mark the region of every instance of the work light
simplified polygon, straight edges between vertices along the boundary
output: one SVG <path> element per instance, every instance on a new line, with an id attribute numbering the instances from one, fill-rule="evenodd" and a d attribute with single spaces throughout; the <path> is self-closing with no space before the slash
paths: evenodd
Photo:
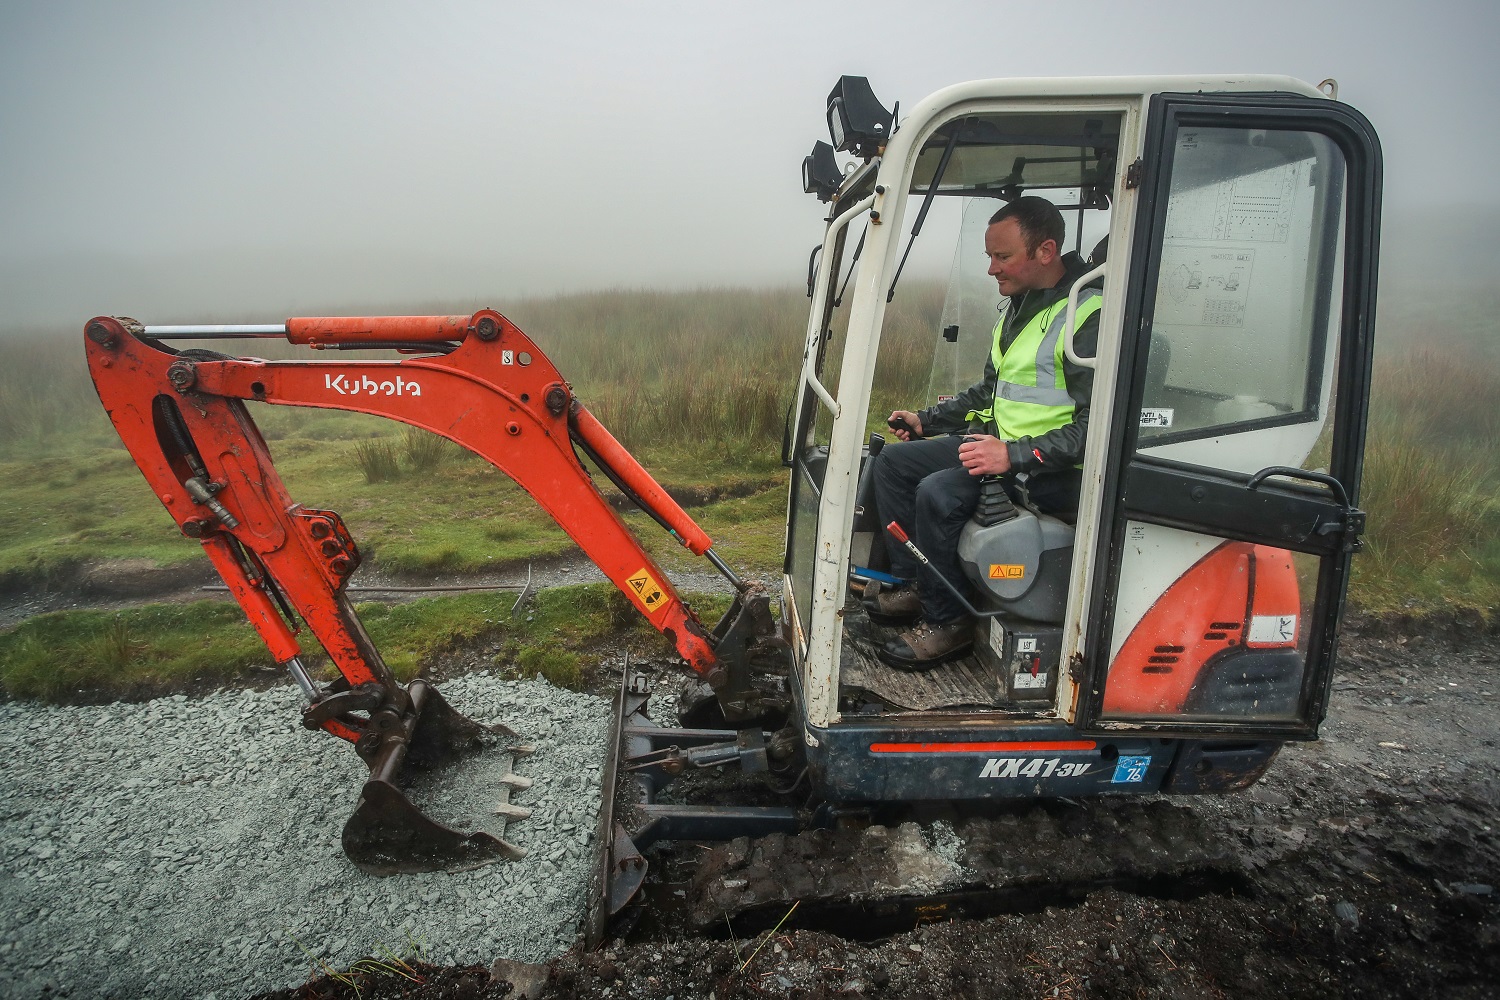
<path id="1" fill-rule="evenodd" d="M 836 161 L 834 148 L 827 143 L 820 140 L 815 143 L 811 153 L 804 158 L 802 165 L 803 188 L 806 193 L 814 193 L 822 203 L 832 200 L 842 181 L 843 177 Z"/>
<path id="2" fill-rule="evenodd" d="M 844 75 L 828 96 L 827 115 L 831 139 L 835 150 L 849 152 L 867 159 L 876 155 L 887 140 L 893 128 L 893 114 L 885 109 L 876 98 L 865 77 Z"/>

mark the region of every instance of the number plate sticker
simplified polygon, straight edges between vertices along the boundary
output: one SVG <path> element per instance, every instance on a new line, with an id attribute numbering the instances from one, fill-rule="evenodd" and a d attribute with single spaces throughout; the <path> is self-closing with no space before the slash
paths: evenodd
<path id="1" fill-rule="evenodd" d="M 1151 761 L 1151 756 L 1121 756 L 1118 760 L 1111 783 L 1139 783 L 1143 781 Z"/>

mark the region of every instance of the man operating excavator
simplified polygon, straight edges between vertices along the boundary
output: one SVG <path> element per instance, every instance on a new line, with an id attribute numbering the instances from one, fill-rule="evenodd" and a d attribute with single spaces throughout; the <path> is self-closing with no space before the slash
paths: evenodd
<path id="1" fill-rule="evenodd" d="M 1010 202 L 991 217 L 984 238 L 990 273 L 1010 303 L 995 328 L 991 353 L 981 380 L 956 396 L 920 411 L 894 410 L 889 420 L 900 442 L 884 448 L 878 459 L 874 485 L 882 522 L 896 521 L 910 532 L 932 566 L 923 568 L 903 546 L 891 546 L 891 571 L 912 584 L 864 599 L 870 618 L 882 625 L 912 625 L 878 653 L 889 666 L 920 672 L 968 653 L 973 641 L 972 620 L 960 602 L 933 575 L 939 572 L 957 587 L 965 584 L 957 556 L 960 533 L 979 503 L 982 477 L 998 476 L 1013 501 L 1047 513 L 1068 515 L 1077 510 L 1093 372 L 1066 359 L 1062 336 L 1069 288 L 1089 267 L 1077 253 L 1061 251 L 1066 229 L 1059 210 L 1046 199 L 1027 195 Z M 1080 293 L 1076 316 L 1075 353 L 1087 357 L 1095 353 L 1101 293 L 1093 286 Z"/>

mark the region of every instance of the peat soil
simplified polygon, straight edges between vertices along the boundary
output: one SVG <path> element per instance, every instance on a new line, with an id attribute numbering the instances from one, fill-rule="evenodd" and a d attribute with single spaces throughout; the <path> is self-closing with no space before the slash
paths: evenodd
<path id="1" fill-rule="evenodd" d="M 267 998 L 656 998 L 1151 997 L 1167 998 L 1494 997 L 1500 990 L 1500 634 L 1475 622 L 1353 622 L 1346 626 L 1329 713 L 1318 743 L 1288 745 L 1256 787 L 1225 796 L 1176 798 L 1235 859 L 1235 878 L 1123 886 L 1106 878 L 1065 898 L 1022 900 L 996 916 L 919 924 L 874 937 L 866 926 L 804 927 L 795 912 L 778 928 L 751 936 L 693 931 L 670 913 L 643 919 L 592 951 L 576 948 L 546 965 L 443 968 L 414 964 L 403 971 L 320 978 Z M 684 844 L 675 856 L 654 858 L 656 872 L 682 869 Z M 670 884 L 654 887 L 656 899 L 678 891 Z"/>

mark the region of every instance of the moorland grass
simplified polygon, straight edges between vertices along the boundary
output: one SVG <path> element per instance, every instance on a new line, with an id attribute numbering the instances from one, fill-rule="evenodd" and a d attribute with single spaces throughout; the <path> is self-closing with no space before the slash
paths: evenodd
<path id="1" fill-rule="evenodd" d="M 796 289 L 710 289 L 692 293 L 612 292 L 519 302 L 507 310 L 572 380 L 580 398 L 671 492 L 692 494 L 713 483 L 731 484 L 734 497 L 785 487 L 778 452 L 803 348 L 807 299 Z M 362 414 L 248 404 L 270 445 L 280 473 L 299 502 L 343 513 L 367 558 L 399 573 L 474 572 L 567 553 L 572 547 L 565 534 L 502 474 L 435 435 Z M 143 555 L 165 566 L 202 557 L 165 516 L 118 442 L 94 396 L 77 339 L 30 339 L 0 384 L 0 585 L 66 581 L 85 561 Z M 905 398 L 924 377 L 942 296 L 932 283 L 910 282 L 891 305 L 888 342 L 876 390 Z M 722 555 L 755 554 L 742 569 L 772 571 L 779 565 L 780 515 L 763 496 L 754 525 L 743 522 L 744 503 L 734 507 L 738 537 L 716 548 Z M 290 346 L 257 340 L 255 354 L 295 356 Z M 671 559 L 674 546 L 662 547 L 649 523 L 642 535 L 649 548 Z M 711 505 L 695 512 L 711 523 L 726 522 Z"/>
<path id="2" fill-rule="evenodd" d="M 801 360 L 807 301 L 796 289 L 714 289 L 688 293 L 612 292 L 523 301 L 506 310 L 571 378 L 579 396 L 672 492 L 685 498 L 722 557 L 754 576 L 774 578 L 780 568 L 786 482 L 779 460 L 782 427 Z M 1494 611 L 1500 592 L 1500 520 L 1494 500 L 1500 477 L 1500 370 L 1495 349 L 1456 338 L 1430 310 L 1415 327 L 1381 335 L 1383 342 L 1426 347 L 1383 354 L 1377 365 L 1361 504 L 1369 513 L 1368 550 L 1356 558 L 1350 597 L 1353 606 L 1375 612 Z M 569 538 L 503 474 L 434 436 L 365 415 L 250 404 L 295 499 L 342 512 L 368 559 L 392 571 L 415 573 L 484 571 L 572 551 Z M 62 581 L 88 560 L 145 557 L 163 565 L 202 559 L 197 545 L 178 534 L 119 444 L 93 394 L 77 340 L 24 338 L 8 345 L 8 365 L 0 369 L 0 584 L 12 587 Z M 78 650 L 49 682 L 37 674 L 44 662 L 58 663 L 57 637 L 30 623 L 6 635 L 5 685 L 12 693 L 71 690 L 81 677 L 139 669 L 146 679 L 193 677 L 215 669 L 236 671 L 262 653 L 249 628 L 226 621 L 213 646 L 221 666 L 190 658 L 180 666 L 154 643 L 173 634 L 167 623 L 129 613 L 120 618 L 84 616 L 72 627 Z M 920 400 L 941 303 L 937 286 L 910 281 L 893 302 L 869 411 L 873 427 L 888 409 Z M 625 520 L 667 571 L 703 566 L 637 512 Z M 470 635 L 466 611 L 401 626 L 394 634 Z M 568 676 L 576 661 L 530 646 L 515 649 L 515 662 Z M 825 379 L 835 390 L 844 315 L 836 311 Z M 427 652 L 396 638 L 392 662 L 412 670 Z M 408 612 L 370 610 L 372 632 L 382 620 Z M 381 469 L 372 476 L 368 455 L 378 453 Z"/>
<path id="3" fill-rule="evenodd" d="M 1476 364 L 1473 352 L 1446 345 L 1381 358 L 1376 364 L 1360 504 L 1369 516 L 1365 551 L 1355 558 L 1350 597 L 1355 606 L 1374 613 L 1420 613 L 1443 610 L 1471 611 L 1489 619 L 1500 602 L 1500 467 L 1500 364 Z"/>
<path id="4" fill-rule="evenodd" d="M 53 700 L 107 700 L 150 696 L 191 686 L 207 687 L 278 675 L 270 656 L 236 604 L 203 600 L 186 604 L 148 604 L 117 612 L 86 610 L 38 615 L 0 634 L 0 684 L 9 696 Z M 397 679 L 408 681 L 454 648 L 481 648 L 492 669 L 508 679 L 540 674 L 557 685 L 581 690 L 590 683 L 606 643 L 612 650 L 620 644 L 653 651 L 666 644 L 619 591 L 607 583 L 548 588 L 513 617 L 514 593 L 474 593 L 430 598 L 400 605 L 360 604 L 356 612 Z M 334 668 L 306 630 L 299 636 L 307 662 L 331 680 Z M 721 595 L 687 595 L 710 627 L 728 604 Z"/>

